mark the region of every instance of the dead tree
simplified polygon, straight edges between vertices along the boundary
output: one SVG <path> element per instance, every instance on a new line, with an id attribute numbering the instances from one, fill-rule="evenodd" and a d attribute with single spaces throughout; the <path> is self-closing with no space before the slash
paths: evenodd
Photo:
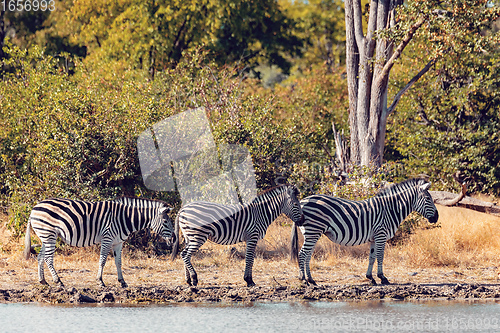
<path id="1" fill-rule="evenodd" d="M 477 199 L 471 197 L 466 195 L 467 189 L 467 182 L 460 180 L 460 174 L 458 173 L 454 175 L 455 180 L 459 181 L 461 184 L 462 189 L 460 194 L 457 195 L 449 192 L 443 191 L 430 191 L 431 196 L 432 196 L 435 203 L 441 205 L 450 207 L 455 206 L 469 209 L 489 214 L 500 217 L 500 207 L 496 203 L 488 202 Z"/>

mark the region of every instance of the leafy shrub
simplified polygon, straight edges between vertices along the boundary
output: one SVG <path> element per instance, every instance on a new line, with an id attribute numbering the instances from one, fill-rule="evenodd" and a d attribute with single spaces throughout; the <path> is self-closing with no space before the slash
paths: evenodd
<path id="1" fill-rule="evenodd" d="M 386 154 L 386 159 L 399 163 L 408 174 L 428 174 L 435 185 L 434 189 L 459 190 L 458 184 L 453 180 L 452 175 L 460 171 L 464 179 L 470 181 L 469 192 L 477 192 L 490 193 L 498 196 L 500 191 L 500 115 L 498 111 L 500 107 L 500 66 L 493 52 L 479 55 L 463 54 L 451 54 L 449 60 L 436 64 L 435 71 L 422 78 L 402 101 L 388 127 Z M 411 68 L 413 64 L 408 60 L 406 64 Z"/>
<path id="2" fill-rule="evenodd" d="M 2 184 L 2 198 L 10 207 L 11 227 L 21 234 L 32 206 L 46 197 L 62 197 L 91 200 L 103 200 L 126 194 L 154 197 L 168 201 L 174 207 L 180 207 L 179 194 L 170 192 L 154 193 L 143 186 L 136 149 L 136 141 L 139 134 L 153 124 L 174 114 L 199 106 L 205 106 L 217 143 L 235 143 L 245 145 L 251 152 L 256 170 L 258 187 L 265 188 L 275 185 L 280 166 L 302 160 L 310 154 L 310 138 L 300 132 L 301 126 L 291 126 L 292 122 L 275 122 L 276 114 L 268 96 L 242 94 L 241 78 L 238 67 L 219 67 L 208 61 L 203 52 L 195 52 L 185 56 L 177 67 L 157 74 L 155 81 L 146 80 L 139 71 L 127 70 L 116 73 L 109 67 L 74 60 L 74 74 L 69 75 L 65 68 L 60 68 L 58 59 L 46 55 L 39 49 L 22 50 L 13 47 L 7 49 L 7 57 L 4 61 L 4 79 L 0 84 L 0 144 L 2 152 L 0 168 L 0 177 Z"/>

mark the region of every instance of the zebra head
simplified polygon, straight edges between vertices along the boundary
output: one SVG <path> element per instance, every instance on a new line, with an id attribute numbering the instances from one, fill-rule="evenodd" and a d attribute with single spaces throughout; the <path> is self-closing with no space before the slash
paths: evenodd
<path id="1" fill-rule="evenodd" d="M 417 193 L 417 197 L 415 203 L 415 210 L 423 216 L 428 219 L 430 223 L 436 223 L 438 220 L 438 212 L 433 200 L 428 190 L 432 184 L 423 180 L 418 184 Z"/>
<path id="2" fill-rule="evenodd" d="M 289 218 L 297 225 L 299 226 L 303 225 L 304 221 L 304 217 L 300 203 L 298 199 L 299 192 L 295 185 L 286 185 L 286 189 L 285 196 L 282 206 L 282 212 Z"/>
<path id="3" fill-rule="evenodd" d="M 176 240 L 176 236 L 174 232 L 174 228 L 173 223 L 168 214 L 172 209 L 172 208 L 163 205 L 157 208 L 157 213 L 153 219 L 151 223 L 151 228 L 155 233 L 159 234 L 162 238 L 166 240 L 170 240 L 170 243 L 174 243 Z"/>

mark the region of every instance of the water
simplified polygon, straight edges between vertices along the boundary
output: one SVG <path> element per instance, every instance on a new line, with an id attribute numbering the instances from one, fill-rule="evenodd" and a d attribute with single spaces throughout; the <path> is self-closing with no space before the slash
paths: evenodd
<path id="1" fill-rule="evenodd" d="M 389 332 L 500 332 L 500 303 L 492 302 L 475 303 L 459 302 L 374 302 L 322 302 L 300 303 L 258 303 L 243 305 L 215 305 L 209 304 L 129 306 L 104 305 L 82 306 L 62 306 L 31 304 L 0 304 L 0 332 L 7 332 L 218 332 L 333 332 Z"/>

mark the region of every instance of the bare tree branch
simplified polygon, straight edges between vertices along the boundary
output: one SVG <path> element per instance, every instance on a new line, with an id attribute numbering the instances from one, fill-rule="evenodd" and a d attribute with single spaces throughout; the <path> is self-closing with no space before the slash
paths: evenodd
<path id="1" fill-rule="evenodd" d="M 411 40 L 417 31 L 428 18 L 430 14 L 425 14 L 419 18 L 416 23 L 411 26 L 405 38 L 401 42 L 390 58 L 385 65 L 382 71 L 379 79 L 383 80 L 385 76 L 388 76 L 390 71 L 394 65 L 396 60 L 400 57 L 403 51 L 408 44 Z M 436 9 L 430 13 L 440 17 L 438 18 L 446 19 L 450 14 L 450 12 Z"/>
<path id="2" fill-rule="evenodd" d="M 460 201 L 466 197 L 467 187 L 467 183 L 463 183 L 461 192 L 459 195 L 452 199 L 443 199 L 435 198 L 434 201 L 436 203 L 445 206 L 454 206 L 460 202 Z"/>
<path id="3" fill-rule="evenodd" d="M 463 195 L 464 191 L 464 188 L 462 184 L 462 193 L 458 196 L 453 193 L 441 191 L 429 191 L 435 203 L 441 205 L 450 206 L 449 204 L 455 201 L 454 206 L 461 208 L 464 208 L 476 211 L 481 212 L 500 217 L 500 206 L 496 205 L 495 203 L 483 201 L 478 199 Z"/>
<path id="4" fill-rule="evenodd" d="M 373 39 L 374 34 L 377 27 L 377 22 L 378 6 L 379 2 L 375 0 L 372 0 L 370 4 L 370 12 L 368 22 L 368 27 L 366 37 L 366 43 L 370 43 Z"/>
<path id="5" fill-rule="evenodd" d="M 343 131 L 341 132 L 337 132 L 334 125 L 334 123 L 332 120 L 332 129 L 334 137 L 335 143 L 335 147 L 336 151 L 335 156 L 336 157 L 339 164 L 339 168 L 341 172 L 340 171 L 341 174 L 346 172 L 348 157 L 348 150 L 347 145 L 344 139 Z"/>
<path id="6" fill-rule="evenodd" d="M 389 114 L 393 112 L 398 104 L 402 96 L 410 89 L 412 85 L 418 81 L 436 62 L 438 58 L 434 58 L 418 73 L 407 83 L 405 87 L 400 90 L 395 96 L 393 101 L 391 105 L 387 110 L 387 114 Z"/>
<path id="7" fill-rule="evenodd" d="M 400 57 L 402 53 L 405 48 L 409 43 L 417 31 L 422 25 L 426 21 L 426 16 L 422 16 L 417 22 L 411 26 L 405 38 L 401 42 L 396 49 L 389 60 L 387 62 L 381 72 L 379 77 L 377 79 L 381 81 L 388 77 L 390 71 L 394 65 L 396 60 Z"/>
<path id="8" fill-rule="evenodd" d="M 364 37 L 362 25 L 362 15 L 361 4 L 359 0 L 346 0 L 346 4 L 352 11 L 351 15 L 354 28 L 354 33 L 356 42 L 358 49 L 363 50 L 364 48 Z"/>

